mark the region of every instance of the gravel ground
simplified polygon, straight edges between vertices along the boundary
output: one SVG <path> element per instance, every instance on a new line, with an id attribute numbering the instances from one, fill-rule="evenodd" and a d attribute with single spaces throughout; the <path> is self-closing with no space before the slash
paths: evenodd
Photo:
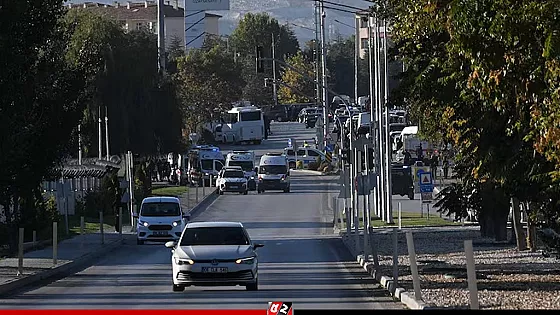
<path id="1" fill-rule="evenodd" d="M 553 257 L 545 258 L 540 251 L 534 252 L 526 251 L 518 252 L 512 243 L 498 243 L 490 239 L 480 237 L 480 233 L 477 228 L 442 229 L 428 228 L 426 232 L 418 229 L 412 230 L 421 284 L 422 299 L 426 304 L 440 308 L 467 309 L 469 304 L 469 294 L 466 273 L 466 260 L 464 252 L 464 240 L 472 240 L 475 259 L 480 309 L 534 310 L 539 309 L 560 309 L 560 260 Z M 372 238 L 378 248 L 381 275 L 392 276 L 392 237 L 390 233 L 378 231 Z M 402 231 L 398 236 L 399 272 L 399 286 L 412 293 L 413 287 L 405 235 Z M 349 249 L 354 250 L 354 237 L 342 236 Z"/>

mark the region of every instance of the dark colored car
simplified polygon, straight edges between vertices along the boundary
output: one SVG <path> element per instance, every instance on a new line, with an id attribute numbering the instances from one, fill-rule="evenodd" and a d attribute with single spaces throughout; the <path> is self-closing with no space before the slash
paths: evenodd
<path id="1" fill-rule="evenodd" d="M 404 164 L 392 164 L 391 173 L 392 195 L 408 196 L 410 200 L 414 200 L 414 185 L 413 181 L 412 170 L 409 166 L 405 166 Z"/>
<path id="2" fill-rule="evenodd" d="M 321 115 L 319 114 L 307 114 L 305 118 L 305 123 L 306 129 L 309 128 L 314 128 L 316 123 L 318 119 Z"/>

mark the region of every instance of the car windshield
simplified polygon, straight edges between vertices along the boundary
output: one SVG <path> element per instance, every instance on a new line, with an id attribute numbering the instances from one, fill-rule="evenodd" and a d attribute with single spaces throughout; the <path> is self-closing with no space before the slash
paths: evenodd
<path id="1" fill-rule="evenodd" d="M 187 228 L 182 237 L 180 245 L 183 246 L 197 246 L 220 245 L 250 245 L 250 242 L 242 227 L 199 227 L 197 228 Z"/>
<path id="2" fill-rule="evenodd" d="M 286 174 L 287 172 L 287 167 L 284 165 L 267 165 L 265 166 L 260 166 L 260 172 L 258 173 L 269 175 Z"/>
<path id="3" fill-rule="evenodd" d="M 161 202 L 157 203 L 143 203 L 140 214 L 141 216 L 150 217 L 178 216 L 181 216 L 179 204 L 175 203 L 167 202 Z"/>
<path id="4" fill-rule="evenodd" d="M 229 161 L 229 165 L 227 166 L 241 166 L 244 171 L 252 171 L 254 167 L 252 161 Z"/>
<path id="5" fill-rule="evenodd" d="M 213 170 L 213 161 L 215 160 L 201 160 L 201 165 L 203 170 Z"/>
<path id="6" fill-rule="evenodd" d="M 237 171 L 234 170 L 230 171 L 224 171 L 223 176 L 225 178 L 244 178 L 244 173 L 241 171 Z"/>

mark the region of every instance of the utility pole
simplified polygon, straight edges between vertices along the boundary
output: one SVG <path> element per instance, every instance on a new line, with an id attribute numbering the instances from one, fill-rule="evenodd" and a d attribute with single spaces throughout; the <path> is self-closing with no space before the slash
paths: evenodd
<path id="1" fill-rule="evenodd" d="M 329 106 L 327 84 L 326 56 L 325 33 L 325 19 L 326 15 L 323 1 L 321 1 L 321 17 L 320 21 L 321 31 L 321 44 L 322 66 L 322 74 L 323 96 L 323 143 L 320 144 L 321 148 L 319 149 L 323 150 L 328 141 L 329 125 L 329 121 L 328 117 L 329 111 Z"/>
<path id="2" fill-rule="evenodd" d="M 394 223 L 392 212 L 392 197 L 391 174 L 392 164 L 391 166 L 392 158 L 392 151 L 390 139 L 389 113 L 388 100 L 388 87 L 389 83 L 388 62 L 388 53 L 387 36 L 388 32 L 387 27 L 387 21 L 385 18 L 383 21 L 384 30 L 383 28 L 383 38 L 384 70 L 384 93 L 385 115 L 385 139 L 387 155 L 386 156 L 386 175 L 385 173 L 387 184 L 386 188 L 387 198 L 387 223 L 392 224 Z"/>
<path id="3" fill-rule="evenodd" d="M 354 94 L 355 98 L 354 98 L 356 105 L 358 102 L 358 82 L 359 76 L 358 72 L 359 70 L 358 66 L 360 47 L 359 29 L 360 23 L 362 17 L 361 16 L 356 14 L 355 17 L 355 49 L 354 64 L 355 62 L 354 69 L 354 81 L 355 79 L 354 86 L 355 84 Z"/>
<path id="4" fill-rule="evenodd" d="M 158 69 L 160 73 L 165 73 L 165 67 L 166 63 L 165 58 L 165 25 L 163 8 L 164 8 L 164 0 L 158 0 L 157 6 L 158 18 Z"/>
<path id="5" fill-rule="evenodd" d="M 106 151 L 106 160 L 109 161 L 110 154 L 109 149 L 109 137 L 108 118 L 108 109 L 109 108 L 105 107 L 105 133 Z"/>
<path id="6" fill-rule="evenodd" d="M 99 106 L 98 109 L 98 151 L 98 159 L 101 160 L 102 158 L 102 131 L 101 106 Z"/>
<path id="7" fill-rule="evenodd" d="M 272 52 L 273 76 L 273 95 L 275 108 L 278 104 L 277 88 L 276 68 L 275 45 L 275 41 L 274 34 L 270 34 L 272 35 Z"/>
<path id="8" fill-rule="evenodd" d="M 82 165 L 82 141 L 81 128 L 81 124 L 78 124 L 78 143 L 79 147 L 78 154 L 79 165 Z"/>
<path id="9" fill-rule="evenodd" d="M 380 72 L 380 57 L 379 50 L 380 46 L 379 35 L 379 20 L 377 16 L 375 16 L 374 49 L 376 91 L 375 95 L 376 103 L 377 136 L 377 149 L 380 173 L 379 171 L 379 179 L 378 202 L 381 207 L 380 212 L 384 221 L 385 219 L 386 209 L 385 204 L 386 200 L 385 195 L 386 186 L 385 185 L 385 176 L 383 141 L 383 127 L 381 93 L 382 90 Z"/>
<path id="10" fill-rule="evenodd" d="M 321 88 L 319 83 L 320 81 L 320 65 L 319 42 L 319 29 L 318 31 L 319 25 L 318 20 L 319 12 L 317 2 L 314 2 L 314 16 L 315 20 L 314 24 L 315 28 L 315 39 L 314 46 L 315 60 L 316 90 L 316 106 L 319 107 L 322 101 L 321 92 Z"/>
<path id="11" fill-rule="evenodd" d="M 375 164 L 373 168 L 376 175 L 375 177 L 376 185 L 373 190 L 373 202 L 374 212 L 379 216 L 379 199 L 379 173 L 380 173 L 378 157 L 379 155 L 376 149 L 377 139 L 376 141 L 377 127 L 377 121 L 376 116 L 377 112 L 374 100 L 376 100 L 374 89 L 376 87 L 377 81 L 375 81 L 374 64 L 373 40 L 372 33 L 372 17 L 368 16 L 367 28 L 368 30 L 368 54 L 369 76 L 370 123 L 370 134 L 372 138 L 372 145 Z"/>

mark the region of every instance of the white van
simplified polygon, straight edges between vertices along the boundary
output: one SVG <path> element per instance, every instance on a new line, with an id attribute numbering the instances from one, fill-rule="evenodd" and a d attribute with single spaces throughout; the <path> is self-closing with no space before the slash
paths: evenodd
<path id="1" fill-rule="evenodd" d="M 182 212 L 181 205 L 179 199 L 175 197 L 148 197 L 143 199 L 139 213 L 134 216 L 138 219 L 137 228 L 137 244 L 142 245 L 146 241 L 163 241 L 178 240 L 180 237 L 185 225 L 189 219 L 189 215 Z"/>
<path id="2" fill-rule="evenodd" d="M 281 153 L 267 153 L 261 157 L 257 173 L 258 178 L 257 187 L 257 192 L 262 193 L 268 190 L 283 190 L 285 193 L 290 192 L 290 177 L 287 157 Z"/>

